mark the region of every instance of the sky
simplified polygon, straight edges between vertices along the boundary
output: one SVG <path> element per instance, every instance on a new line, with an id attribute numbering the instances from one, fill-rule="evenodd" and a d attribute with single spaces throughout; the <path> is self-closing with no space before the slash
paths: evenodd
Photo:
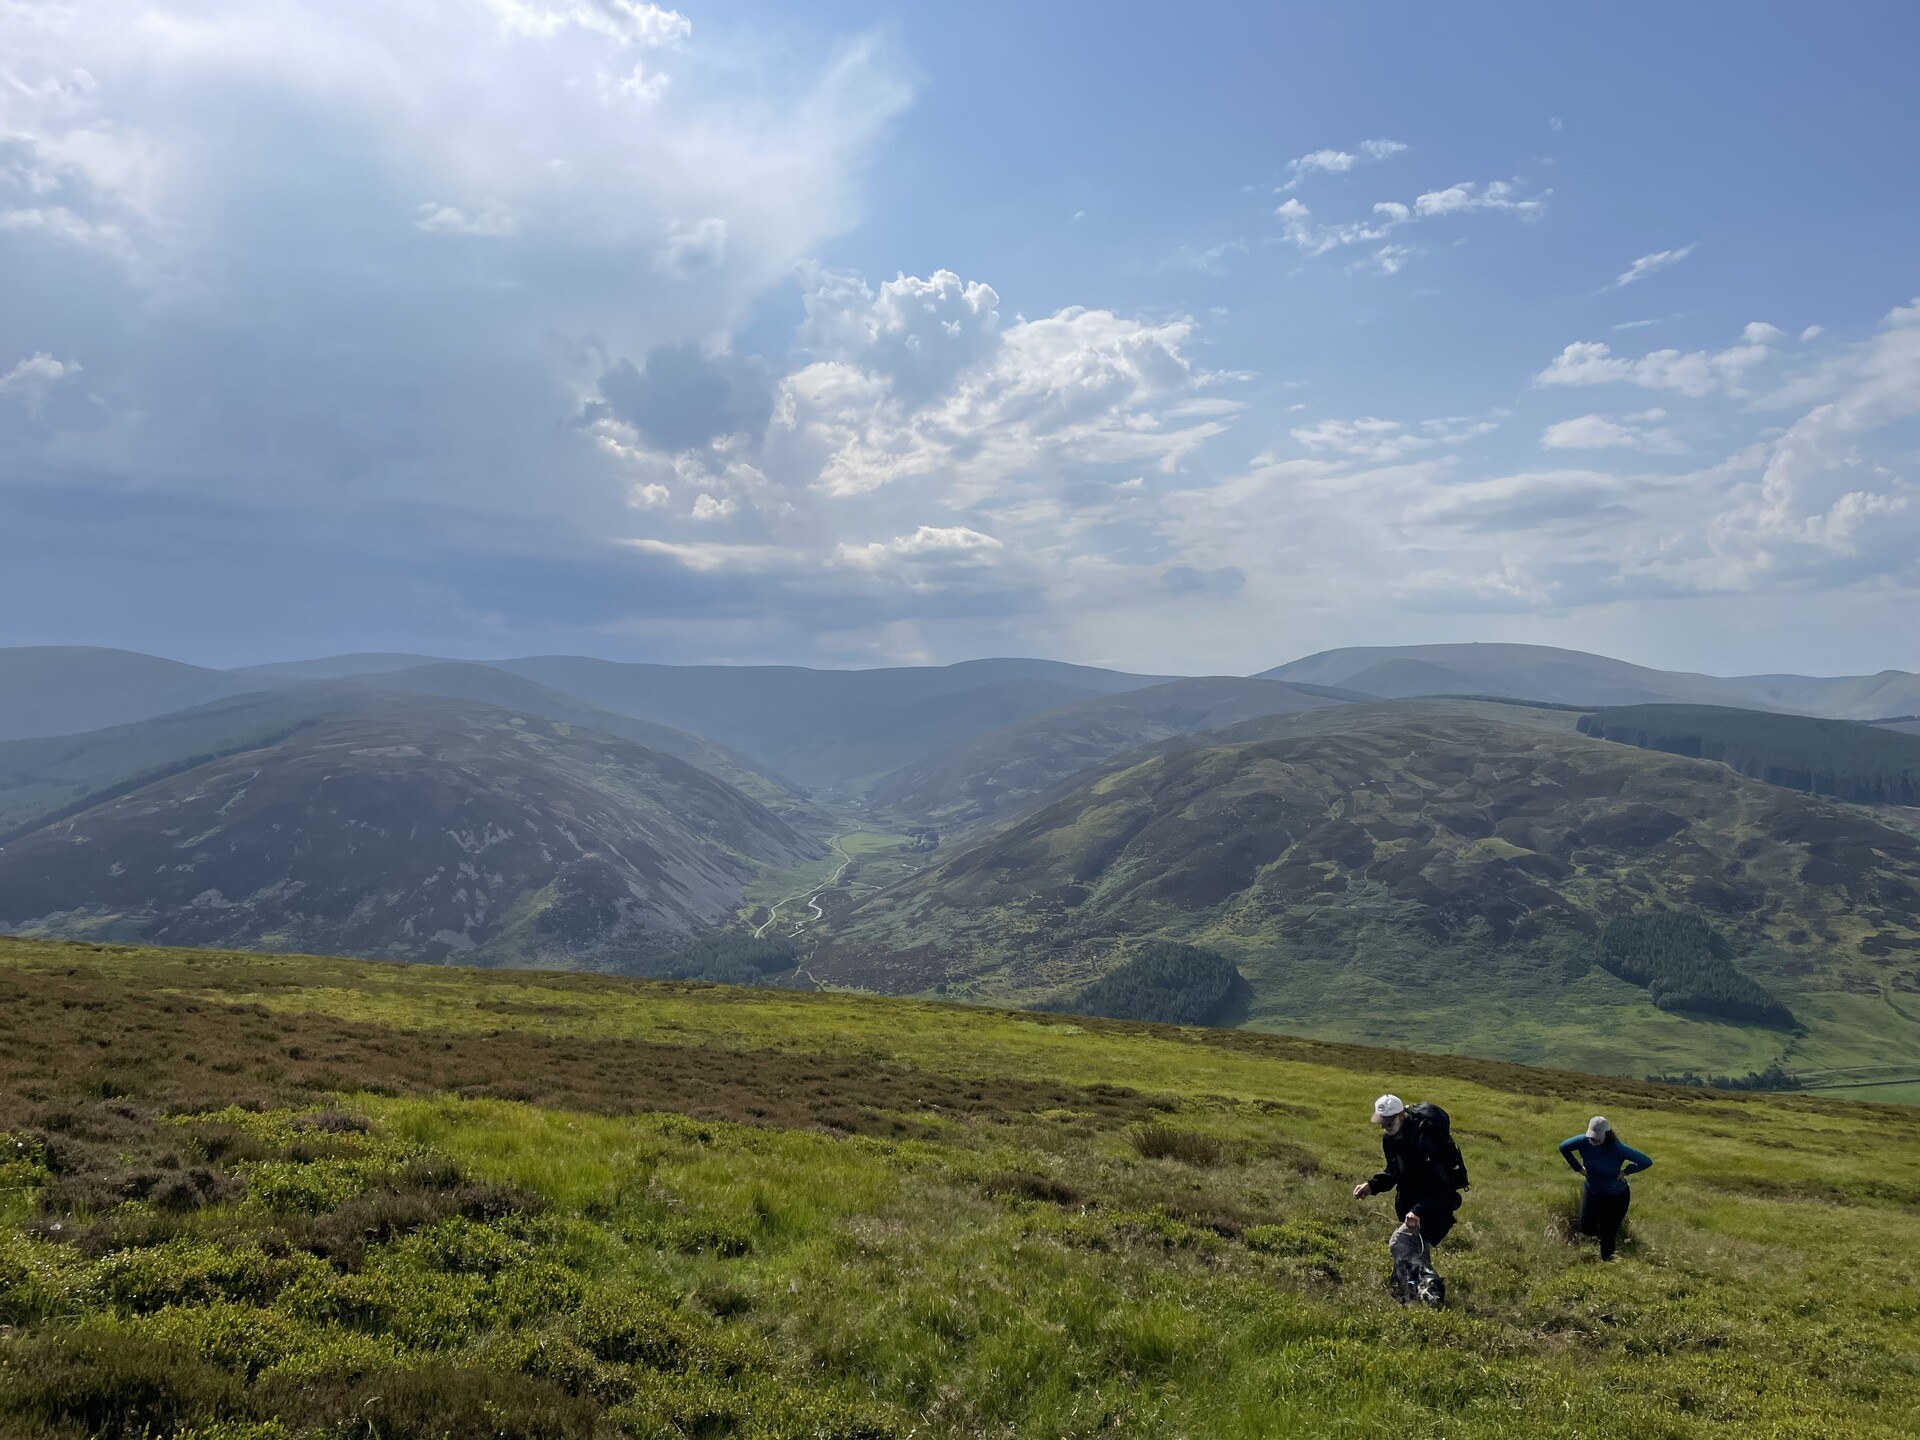
<path id="1" fill-rule="evenodd" d="M 560 652 L 651 661 L 878 665 L 1030 654 L 1156 673 L 1247 673 L 1337 645 L 1489 640 L 1556 644 L 1714 674 L 1920 670 L 1920 13 L 1903 0 L 1687 6 L 974 4 L 656 5 L 619 0 L 0 0 L 0 644 L 103 644 L 223 665 L 374 649 L 477 658 Z"/>

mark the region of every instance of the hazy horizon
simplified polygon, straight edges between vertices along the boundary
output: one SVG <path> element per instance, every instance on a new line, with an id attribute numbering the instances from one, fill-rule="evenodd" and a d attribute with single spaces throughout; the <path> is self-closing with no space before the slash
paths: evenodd
<path id="1" fill-rule="evenodd" d="M 1910 6 L 1577 12 L 1212 12 L 990 5 L 951 15 L 868 0 L 812 8 L 657 6 L 635 0 L 293 1 L 264 12 L 183 0 L 29 1 L 0 12 L 0 645 L 97 644 L 225 667 L 363 651 L 859 667 L 1029 654 L 1148 673 L 1247 674 L 1332 647 L 1482 641 L 1546 644 L 1711 675 L 1920 671 L 1920 172 L 1909 99 L 1920 23 Z"/>

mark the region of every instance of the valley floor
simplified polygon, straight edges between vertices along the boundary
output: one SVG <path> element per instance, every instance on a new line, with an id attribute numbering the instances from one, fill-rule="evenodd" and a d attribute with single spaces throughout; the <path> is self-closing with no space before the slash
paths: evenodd
<path id="1" fill-rule="evenodd" d="M 1920 1112 L 1799 1096 L 1726 1096 L 1491 1063 L 1230 1032 L 1168 1029 L 856 997 L 322 959 L 0 941 L 0 1436 L 172 1435 L 241 1440 L 318 1436 L 1161 1437 L 1919 1436 Z M 1380 1159 L 1367 1105 L 1383 1089 L 1448 1107 L 1475 1179 L 1460 1226 L 1441 1251 L 1449 1308 L 1403 1311 L 1383 1288 L 1387 1203 L 1347 1195 Z M 1598 1110 L 1657 1165 L 1636 1187 L 1629 1242 L 1614 1266 L 1564 1238 L 1576 1184 L 1552 1148 Z"/>

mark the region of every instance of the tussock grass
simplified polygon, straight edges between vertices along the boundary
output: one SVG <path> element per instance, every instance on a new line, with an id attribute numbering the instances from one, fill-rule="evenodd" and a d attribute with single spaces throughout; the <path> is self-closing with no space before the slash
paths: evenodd
<path id="1" fill-rule="evenodd" d="M 1205 1167 L 1221 1163 L 1225 1149 L 1217 1138 L 1181 1130 L 1165 1124 L 1150 1124 L 1130 1132 L 1126 1136 L 1128 1144 L 1142 1157 L 1150 1159 L 1174 1159 L 1193 1166 Z"/>
<path id="2" fill-rule="evenodd" d="M 1920 1291 L 1909 1260 L 1920 1240 L 1920 1115 L 1802 1097 L 1734 1097 L 1348 1047 L 845 998 L 285 959 L 0 943 L 0 1000 L 24 1021 L 0 1030 L 0 1327 L 0 1436 L 166 1435 L 281 1440 L 350 1436 L 1067 1436 L 1900 1437 L 1920 1435 Z M 1366 1105 L 1383 1088 L 1448 1105 L 1476 1181 L 1442 1256 L 1449 1308 L 1410 1314 L 1384 1291 L 1386 1204 L 1346 1193 L 1379 1159 Z M 1635 1187 L 1632 1243 L 1614 1266 L 1561 1239 L 1575 1187 L 1551 1146 L 1599 1108 L 1658 1163 Z M 1150 1155 L 1134 1142 L 1154 1131 L 1212 1147 L 1213 1164 Z"/>

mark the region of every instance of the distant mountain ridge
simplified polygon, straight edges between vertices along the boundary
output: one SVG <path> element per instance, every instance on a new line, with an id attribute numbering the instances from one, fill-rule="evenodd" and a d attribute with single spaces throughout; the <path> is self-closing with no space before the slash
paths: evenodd
<path id="1" fill-rule="evenodd" d="M 1260 673 L 1262 678 L 1342 686 L 1387 698 L 1480 694 L 1595 707 L 1656 703 L 1709 704 L 1806 714 L 1835 719 L 1874 719 L 1920 711 L 1920 674 L 1889 669 L 1870 676 L 1824 678 L 1780 675 L 1729 677 L 1657 670 L 1598 655 L 1552 647 L 1488 642 L 1390 647 L 1353 647 L 1320 652 Z"/>

